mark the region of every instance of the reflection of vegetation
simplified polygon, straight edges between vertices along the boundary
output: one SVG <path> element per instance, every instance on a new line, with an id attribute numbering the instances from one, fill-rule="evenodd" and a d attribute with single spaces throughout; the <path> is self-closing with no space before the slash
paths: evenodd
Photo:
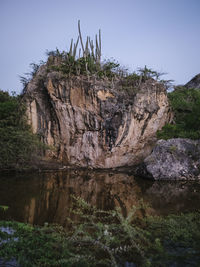
<path id="1" fill-rule="evenodd" d="M 0 205 L 0 209 L 2 209 L 4 211 L 8 210 L 9 207 L 4 205 Z"/>
<path id="2" fill-rule="evenodd" d="M 136 213 L 137 208 L 133 208 L 126 218 L 122 216 L 120 210 L 110 211 L 105 211 L 99 210 L 79 198 L 75 198 L 72 214 L 69 224 L 68 230 L 63 229 L 61 226 L 51 226 L 46 223 L 43 227 L 34 227 L 24 224 L 13 222 L 1 222 L 0 227 L 6 227 L 9 231 L 0 231 L 0 258 L 7 260 L 14 258 L 23 266 L 124 266 L 125 261 L 134 263 L 138 266 L 169 266 L 173 264 L 177 266 L 184 266 L 189 262 L 192 266 L 199 261 L 200 257 L 199 253 L 200 249 L 200 213 L 186 214 L 182 214 L 178 216 L 172 215 L 165 218 L 159 217 L 147 217 L 142 220 L 138 220 Z M 4 240 L 8 240 L 7 244 Z"/>
<path id="3" fill-rule="evenodd" d="M 32 134 L 30 128 L 27 123 L 25 112 L 25 107 L 21 101 L 20 97 L 14 96 L 16 95 L 11 96 L 6 92 L 0 91 L 0 153 L 0 169 L 13 168 L 25 167 L 31 163 L 35 158 L 40 146 L 39 142 L 36 136 Z"/>
<path id="4" fill-rule="evenodd" d="M 176 138 L 180 137 L 183 138 L 200 139 L 200 90 L 196 89 L 189 89 L 182 87 L 172 92 L 168 95 L 172 107 L 175 114 L 175 124 L 168 124 L 163 127 L 162 131 L 158 132 L 158 137 L 163 139 Z"/>

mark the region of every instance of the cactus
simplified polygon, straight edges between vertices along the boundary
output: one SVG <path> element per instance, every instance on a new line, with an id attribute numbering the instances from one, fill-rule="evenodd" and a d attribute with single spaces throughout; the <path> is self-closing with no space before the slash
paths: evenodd
<path id="1" fill-rule="evenodd" d="M 78 22 L 78 28 L 80 40 L 83 52 L 83 56 L 85 53 L 85 52 L 82 38 L 80 26 L 80 19 Z"/>
<path id="2" fill-rule="evenodd" d="M 91 52 L 92 58 L 95 59 L 94 52 L 94 48 L 93 41 L 89 39 L 89 41 Z"/>
<path id="3" fill-rule="evenodd" d="M 96 62 L 98 62 L 98 42 L 97 35 L 95 36 L 96 42 L 96 50 L 95 48 L 96 53 L 95 58 Z"/>
<path id="4" fill-rule="evenodd" d="M 85 55 L 87 58 L 90 54 L 89 47 L 89 37 L 87 37 L 87 39 L 85 47 Z"/>
<path id="5" fill-rule="evenodd" d="M 75 61 L 76 58 L 76 53 L 79 41 L 79 36 L 78 36 L 76 44 L 74 44 L 73 57 Z"/>
<path id="6" fill-rule="evenodd" d="M 98 44 L 99 50 L 98 52 L 99 56 L 99 63 L 101 60 L 101 31 L 99 28 L 99 46 Z"/>
<path id="7" fill-rule="evenodd" d="M 63 52 L 62 54 L 57 50 L 55 51 L 56 59 L 59 58 L 61 64 L 60 69 L 62 72 L 72 74 L 78 74 L 76 75 L 85 74 L 86 72 L 87 75 L 97 73 L 99 74 L 103 69 L 100 63 L 101 63 L 101 31 L 99 30 L 98 34 L 96 34 L 94 42 L 93 41 L 88 35 L 85 43 L 83 40 L 81 30 L 80 20 L 78 20 L 78 36 L 77 40 L 71 39 L 70 47 L 68 51 L 69 52 Z M 57 65 L 57 69 L 59 68 Z M 79 49 L 78 51 L 76 50 Z"/>
<path id="8" fill-rule="evenodd" d="M 82 57 L 81 56 L 81 48 L 79 48 L 79 54 L 78 58 Z"/>
<path id="9" fill-rule="evenodd" d="M 73 37 L 71 40 L 70 50 L 69 51 L 69 55 L 72 56 L 73 44 Z"/>
<path id="10" fill-rule="evenodd" d="M 78 22 L 78 26 L 79 36 L 83 53 L 83 57 L 86 58 L 89 56 L 91 56 L 95 61 L 95 62 L 99 64 L 101 60 L 101 32 L 99 29 L 99 34 L 95 36 L 96 40 L 96 44 L 95 53 L 94 50 L 94 46 L 93 42 L 88 35 L 86 42 L 84 47 L 81 31 L 80 24 L 80 19 Z"/>

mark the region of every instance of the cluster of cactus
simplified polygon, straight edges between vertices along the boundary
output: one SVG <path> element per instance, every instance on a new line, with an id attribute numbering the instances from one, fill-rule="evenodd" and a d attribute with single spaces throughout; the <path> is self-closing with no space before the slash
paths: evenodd
<path id="1" fill-rule="evenodd" d="M 89 75 L 90 74 L 101 72 L 102 68 L 101 63 L 101 32 L 99 29 L 99 33 L 95 38 L 95 45 L 89 36 L 87 37 L 85 45 L 84 45 L 82 37 L 80 25 L 80 21 L 78 21 L 78 30 L 79 34 L 77 39 L 75 42 L 72 38 L 70 48 L 68 52 L 61 52 L 57 49 L 56 51 L 48 52 L 49 60 L 48 60 L 51 66 L 51 68 L 57 71 L 61 71 L 66 74 L 74 74 L 76 75 L 85 74 Z M 80 48 L 78 47 L 80 42 Z"/>
<path id="2" fill-rule="evenodd" d="M 51 70 L 60 71 L 65 74 L 72 75 L 88 75 L 86 76 L 94 75 L 100 78 L 105 78 L 103 77 L 112 78 L 116 77 L 122 78 L 122 88 L 128 91 L 132 91 L 132 89 L 141 85 L 141 83 L 151 78 L 163 83 L 167 87 L 171 86 L 171 81 L 160 80 L 160 76 L 164 75 L 166 73 L 161 73 L 153 70 L 145 66 L 144 68 L 139 68 L 137 72 L 129 74 L 127 69 L 120 66 L 117 62 L 108 60 L 108 61 L 101 62 L 101 30 L 95 37 L 95 43 L 88 35 L 84 44 L 81 32 L 80 21 L 79 19 L 78 24 L 78 36 L 76 41 L 71 39 L 70 47 L 68 52 L 60 52 L 57 48 L 56 51 L 48 52 L 49 57 L 48 61 Z"/>
<path id="3" fill-rule="evenodd" d="M 112 79 L 117 76 L 124 76 L 120 72 L 119 63 L 112 61 L 108 60 L 103 62 L 101 60 L 101 30 L 95 37 L 95 43 L 88 35 L 87 37 L 85 45 L 84 45 L 82 36 L 81 32 L 80 21 L 78 21 L 78 37 L 75 42 L 71 39 L 70 47 L 68 52 L 61 52 L 57 49 L 54 51 L 47 52 L 48 58 L 47 64 L 49 68 L 47 69 L 52 70 L 59 71 L 70 76 L 71 75 L 88 75 L 86 76 L 94 75 L 98 78 L 102 78 L 106 77 Z"/>
<path id="4" fill-rule="evenodd" d="M 80 24 L 80 20 L 78 21 L 78 25 L 79 35 L 76 44 L 75 46 L 74 44 L 74 50 L 73 52 L 75 56 L 76 54 L 76 49 L 80 38 L 81 45 L 83 54 L 84 59 L 85 58 L 89 57 L 88 56 L 93 58 L 93 59 L 96 63 L 100 64 L 101 58 L 101 32 L 99 29 L 99 36 L 98 38 L 96 34 L 96 48 L 93 43 L 93 42 L 88 35 L 87 38 L 86 43 L 84 48 L 84 46 L 81 33 Z M 79 52 L 79 56 L 80 58 L 80 54 Z M 71 45 L 72 47 L 72 42 Z"/>
<path id="5" fill-rule="evenodd" d="M 78 59 L 80 59 L 82 57 L 86 59 L 89 57 L 93 59 L 96 64 L 100 64 L 101 60 L 101 32 L 99 29 L 99 33 L 98 37 L 96 34 L 95 39 L 96 47 L 94 46 L 93 39 L 92 41 L 88 35 L 87 38 L 85 46 L 84 45 L 81 32 L 80 23 L 80 19 L 78 22 L 78 29 L 79 35 L 76 42 L 74 43 L 72 38 L 69 52 L 68 54 L 69 56 L 75 58 L 73 59 L 77 59 L 77 50 L 79 42 L 80 39 L 81 47 L 79 49 Z M 81 53 L 81 49 L 82 48 L 82 56 Z"/>

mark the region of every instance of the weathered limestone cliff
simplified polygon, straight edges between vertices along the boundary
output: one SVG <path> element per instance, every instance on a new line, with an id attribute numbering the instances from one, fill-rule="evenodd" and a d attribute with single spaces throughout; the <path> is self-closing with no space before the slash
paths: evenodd
<path id="1" fill-rule="evenodd" d="M 34 132 L 39 134 L 44 143 L 53 147 L 46 154 L 46 158 L 58 160 L 64 165 L 73 165 L 82 167 L 109 168 L 138 164 L 143 159 L 151 152 L 157 130 L 162 128 L 166 122 L 170 122 L 171 114 L 169 104 L 164 86 L 152 79 L 148 79 L 141 83 L 140 87 L 136 88 L 130 92 L 123 87 L 119 78 L 112 81 L 105 79 L 99 80 L 93 77 L 82 76 L 69 78 L 61 73 L 54 71 L 47 72 L 47 66 L 43 64 L 26 88 L 26 92 L 24 97 L 26 101 L 29 120 Z"/>

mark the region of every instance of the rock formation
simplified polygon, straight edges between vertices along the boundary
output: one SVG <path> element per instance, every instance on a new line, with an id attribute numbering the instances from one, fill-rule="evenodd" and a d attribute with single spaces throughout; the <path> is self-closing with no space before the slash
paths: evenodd
<path id="1" fill-rule="evenodd" d="M 57 71 L 48 71 L 46 64 L 40 67 L 35 76 L 28 84 L 24 97 L 27 107 L 28 118 L 34 132 L 40 135 L 42 141 L 52 147 L 46 154 L 45 157 L 59 161 L 64 165 L 71 165 L 83 167 L 104 168 L 110 168 L 137 164 L 147 156 L 151 151 L 156 139 L 156 132 L 164 126 L 171 118 L 171 114 L 165 88 L 162 84 L 150 78 L 142 82 L 139 87 L 130 89 L 123 86 L 121 80 L 116 78 L 111 80 L 107 78 L 103 79 L 98 79 L 94 77 L 80 76 L 74 76 L 70 77 Z"/>
<path id="2" fill-rule="evenodd" d="M 190 89 L 191 88 L 195 88 L 200 89 L 200 74 L 198 74 L 190 80 L 185 86 L 186 88 Z"/>
<path id="3" fill-rule="evenodd" d="M 151 154 L 145 159 L 143 164 L 139 167 L 139 174 L 146 178 L 150 178 L 156 180 L 180 180 L 193 179 L 200 178 L 200 141 L 198 140 L 194 141 L 189 139 L 175 138 L 176 139 L 163 140 L 159 140 L 153 150 Z"/>

